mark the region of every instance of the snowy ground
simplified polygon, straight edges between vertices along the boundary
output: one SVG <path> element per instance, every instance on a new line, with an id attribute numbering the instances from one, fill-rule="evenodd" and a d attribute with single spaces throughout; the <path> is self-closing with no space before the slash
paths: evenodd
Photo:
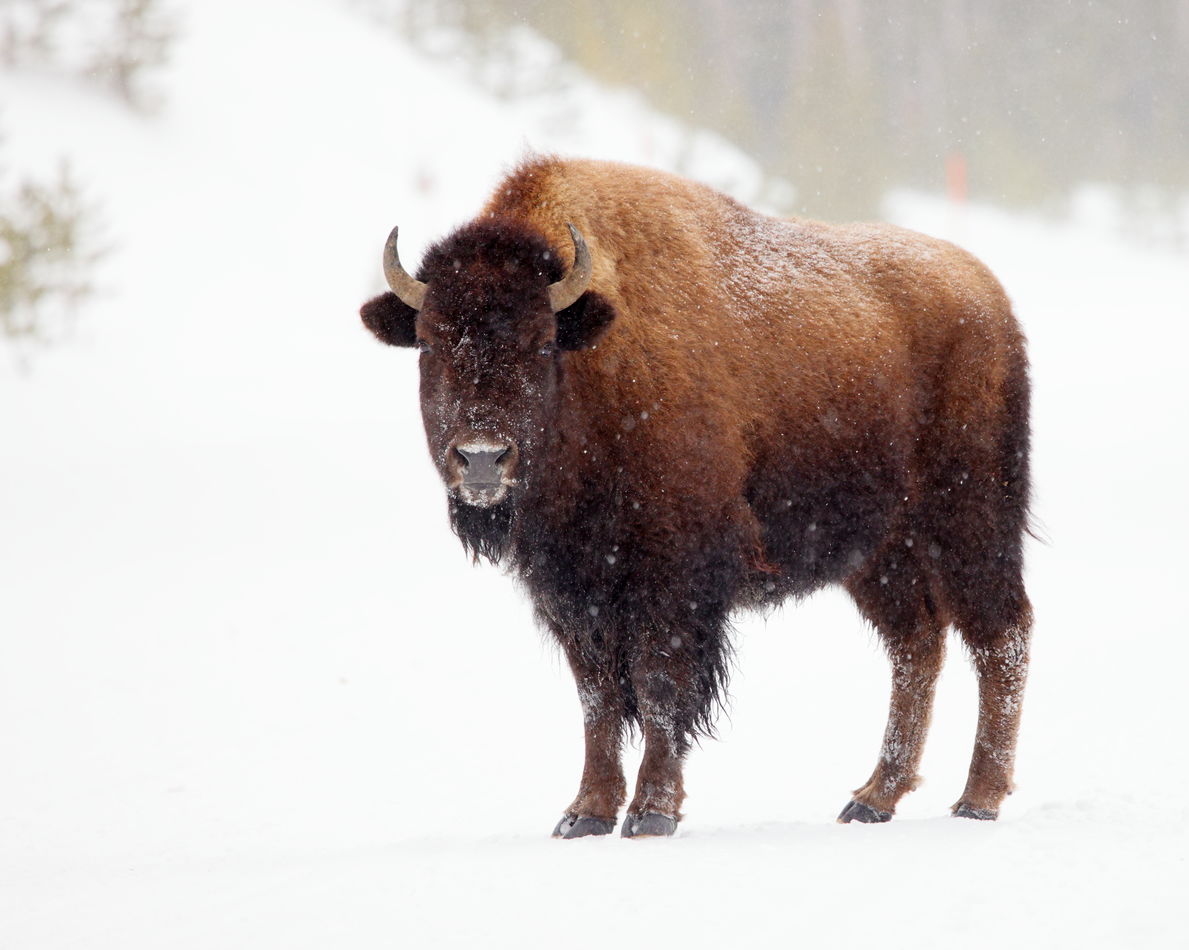
<path id="1" fill-rule="evenodd" d="M 530 146 L 673 165 L 682 152 L 680 134 L 625 95 L 575 90 L 576 122 L 493 101 L 328 0 L 213 0 L 184 8 L 185 37 L 168 78 L 168 109 L 149 121 L 46 77 L 5 76 L 0 102 L 10 152 L 31 168 L 66 151 L 107 210 L 117 248 L 102 273 L 111 293 L 84 313 L 82 333 L 23 375 L 0 369 L 0 948 L 779 946 L 1184 946 L 1187 831 L 1184 671 L 1189 657 L 1180 586 L 1185 575 L 1189 260 L 1122 244 L 1092 222 L 1063 228 L 901 195 L 888 209 L 894 220 L 961 239 L 1002 275 L 1033 343 L 1038 516 L 1049 543 L 1031 547 L 1029 582 L 1039 619 L 1015 794 L 996 825 L 945 817 L 962 786 L 975 722 L 972 675 L 955 644 L 940 695 L 921 787 L 889 826 L 837 826 L 832 819 L 874 763 L 885 715 L 888 673 L 875 641 L 842 596 L 827 594 L 768 618 L 743 620 L 731 718 L 689 764 L 687 818 L 675 840 L 554 842 L 547 837 L 580 772 L 580 716 L 568 677 L 512 585 L 490 568 L 472 568 L 446 527 L 443 496 L 425 455 L 416 405 L 415 360 L 375 344 L 357 324 L 357 304 L 379 288 L 379 245 L 398 220 L 407 259 L 475 207 L 500 171 Z M 724 147 L 701 139 L 693 171 L 746 193 L 755 172 Z"/>

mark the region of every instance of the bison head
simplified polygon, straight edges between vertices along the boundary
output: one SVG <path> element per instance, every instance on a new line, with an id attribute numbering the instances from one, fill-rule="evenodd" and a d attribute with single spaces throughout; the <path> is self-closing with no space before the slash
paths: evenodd
<path id="1" fill-rule="evenodd" d="M 384 272 L 392 291 L 367 302 L 360 312 L 365 324 L 383 343 L 420 349 L 421 408 L 431 455 L 452 497 L 462 504 L 484 508 L 501 504 L 531 473 L 551 439 L 568 353 L 594 345 L 615 315 L 607 300 L 588 289 L 592 272 L 591 255 L 579 231 L 570 225 L 576 260 L 566 271 L 557 252 L 539 233 L 512 219 L 485 218 L 465 226 L 429 250 L 416 279 L 403 270 L 397 252 L 397 229 L 393 229 L 384 252 Z"/>

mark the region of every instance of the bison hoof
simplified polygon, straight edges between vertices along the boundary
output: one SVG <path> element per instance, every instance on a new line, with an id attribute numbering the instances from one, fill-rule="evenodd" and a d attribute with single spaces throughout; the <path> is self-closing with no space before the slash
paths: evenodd
<path id="1" fill-rule="evenodd" d="M 953 807 L 953 816 L 958 817 L 987 821 L 993 821 L 998 819 L 998 809 L 988 809 L 976 808 L 965 803 L 961 802 Z"/>
<path id="2" fill-rule="evenodd" d="M 840 823 L 849 823 L 853 821 L 858 821 L 864 823 L 882 823 L 890 821 L 893 816 L 891 812 L 879 810 L 860 802 L 852 800 L 843 810 L 836 820 Z"/>
<path id="3" fill-rule="evenodd" d="M 594 835 L 607 835 L 613 831 L 616 822 L 594 817 L 580 817 L 575 815 L 565 814 L 553 831 L 553 837 L 557 838 L 568 839 Z"/>
<path id="4" fill-rule="evenodd" d="M 657 813 L 647 813 L 639 816 L 629 814 L 625 819 L 621 834 L 625 838 L 648 837 L 664 837 L 673 835 L 677 826 L 677 818 Z"/>

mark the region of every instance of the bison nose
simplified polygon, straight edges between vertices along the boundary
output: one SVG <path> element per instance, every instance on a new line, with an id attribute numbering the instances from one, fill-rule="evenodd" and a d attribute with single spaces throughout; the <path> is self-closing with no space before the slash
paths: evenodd
<path id="1" fill-rule="evenodd" d="M 500 445 L 488 443 L 466 443 L 455 445 L 453 449 L 463 484 L 470 486 L 497 486 L 503 483 L 514 457 L 514 447 L 510 445 Z"/>

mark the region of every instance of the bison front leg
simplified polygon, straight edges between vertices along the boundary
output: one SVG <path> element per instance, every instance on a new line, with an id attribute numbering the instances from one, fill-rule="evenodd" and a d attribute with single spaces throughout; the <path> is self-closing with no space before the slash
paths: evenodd
<path id="1" fill-rule="evenodd" d="M 632 680 L 644 742 L 644 754 L 638 774 L 634 798 L 629 806 L 622 830 L 623 837 L 672 836 L 681 817 L 680 808 L 684 799 L 683 765 L 696 712 L 689 707 L 698 703 L 698 697 L 690 682 L 694 679 L 680 657 L 680 637 L 671 637 L 672 649 L 656 651 L 633 665 Z"/>
<path id="2" fill-rule="evenodd" d="M 621 763 L 621 752 L 624 722 L 622 697 L 616 676 L 583 658 L 577 647 L 567 647 L 567 654 L 575 679 L 583 712 L 585 744 L 585 761 L 578 794 L 555 828 L 552 835 L 565 839 L 608 834 L 613 831 L 619 810 L 626 798 L 626 786 Z"/>

